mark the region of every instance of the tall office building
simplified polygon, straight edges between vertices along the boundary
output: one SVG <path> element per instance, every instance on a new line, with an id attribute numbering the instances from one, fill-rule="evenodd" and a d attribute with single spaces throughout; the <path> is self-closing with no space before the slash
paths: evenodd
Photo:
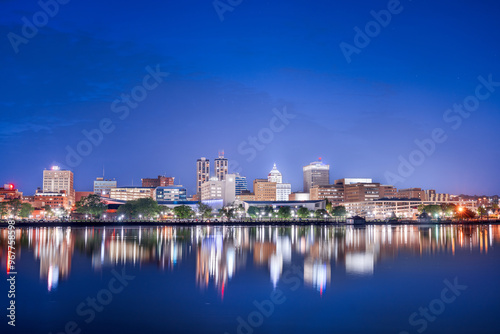
<path id="1" fill-rule="evenodd" d="M 110 192 L 111 189 L 117 187 L 117 181 L 115 180 L 106 180 L 102 177 L 97 177 L 94 181 L 93 191 L 95 195 L 96 194 L 103 196 L 109 196 Z"/>
<path id="2" fill-rule="evenodd" d="M 279 171 L 276 166 L 276 164 L 274 164 L 272 169 L 268 175 L 268 180 L 269 182 L 282 183 L 282 175 Z"/>
<path id="3" fill-rule="evenodd" d="M 201 187 L 203 183 L 208 181 L 210 177 L 210 163 L 209 159 L 203 157 L 199 159 L 197 159 L 196 172 L 196 188 L 197 194 L 201 194 Z"/>
<path id="4" fill-rule="evenodd" d="M 219 181 L 222 181 L 228 173 L 228 161 L 224 156 L 224 151 L 220 151 L 222 152 L 219 152 L 218 158 L 214 160 L 214 169 L 215 175 Z"/>
<path id="5" fill-rule="evenodd" d="M 310 163 L 309 165 L 303 167 L 303 192 L 309 193 L 311 188 L 316 185 L 329 185 L 329 170 L 330 166 L 323 163 L 320 157 L 319 161 Z"/>
<path id="6" fill-rule="evenodd" d="M 235 174 L 235 195 L 241 195 L 242 193 L 243 192 L 247 190 L 247 180 L 245 176 L 240 176 L 239 174 Z"/>
<path id="7" fill-rule="evenodd" d="M 61 170 L 59 166 L 54 166 L 49 170 L 43 170 L 43 193 L 60 193 L 61 191 L 65 191 L 67 196 L 70 207 L 75 204 L 75 197 L 73 172 L 66 170 Z"/>

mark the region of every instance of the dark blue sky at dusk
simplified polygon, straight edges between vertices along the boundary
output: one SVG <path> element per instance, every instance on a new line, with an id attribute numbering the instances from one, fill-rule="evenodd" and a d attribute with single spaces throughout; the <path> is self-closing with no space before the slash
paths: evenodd
<path id="1" fill-rule="evenodd" d="M 320 157 L 331 166 L 330 180 L 346 177 L 369 177 L 384 184 L 393 183 L 397 188 L 418 187 L 456 194 L 498 194 L 500 189 L 498 144 L 500 119 L 500 45 L 498 41 L 500 4 L 496 1 L 449 1 L 401 0 L 398 14 L 392 14 L 390 22 L 372 35 L 368 44 L 352 54 L 348 63 L 339 45 L 343 42 L 354 46 L 355 27 L 361 28 L 374 19 L 370 13 L 386 9 L 391 1 L 243 1 L 224 13 L 221 21 L 212 0 L 182 1 L 68 1 L 31 37 L 18 44 L 16 53 L 9 38 L 9 32 L 22 36 L 23 16 L 31 22 L 41 8 L 36 0 L 1 1 L 0 42 L 1 91 L 0 100 L 0 184 L 13 182 L 26 194 L 32 194 L 42 183 L 42 170 L 57 162 L 74 170 L 76 191 L 88 191 L 105 166 L 105 178 L 116 178 L 119 185 L 139 185 L 141 178 L 167 174 L 194 193 L 196 158 L 205 157 L 213 160 L 222 148 L 241 174 L 247 176 L 250 186 L 254 178 L 265 178 L 275 162 L 293 191 L 302 191 L 302 167 Z M 99 127 L 100 122 L 108 123 L 108 130 L 77 164 L 67 160 L 67 148 L 74 150 L 86 139 L 82 131 L 90 131 Z M 445 137 L 430 154 L 418 153 L 415 141 L 427 140 L 438 127 Z M 148 95 L 133 108 L 115 100 L 142 89 Z M 480 101 L 466 117 L 446 110 L 465 101 Z M 146 76 L 155 69 L 169 74 L 147 82 L 151 90 L 141 88 Z M 415 162 L 414 170 L 399 173 L 400 157 Z M 259 149 L 252 149 L 249 137 L 257 137 Z M 289 116 L 284 122 L 275 116 L 285 111 Z M 479 76 L 486 81 L 499 82 L 485 87 Z M 475 97 L 479 88 L 482 100 Z"/>

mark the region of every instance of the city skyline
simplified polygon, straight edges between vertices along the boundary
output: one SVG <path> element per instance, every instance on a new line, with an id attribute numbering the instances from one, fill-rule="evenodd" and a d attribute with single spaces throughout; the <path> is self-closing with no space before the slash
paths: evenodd
<path id="1" fill-rule="evenodd" d="M 3 3 L 5 15 L 0 19 L 2 37 L 0 58 L 4 74 L 0 81 L 4 93 L 0 101 L 0 152 L 11 162 L 0 166 L 2 182 L 15 184 L 27 192 L 41 185 L 38 171 L 56 163 L 74 170 L 76 189 L 90 189 L 90 183 L 106 166 L 106 176 L 116 178 L 121 184 L 140 184 L 140 178 L 168 174 L 192 191 L 194 185 L 192 161 L 208 154 L 213 161 L 219 149 L 224 147 L 227 158 L 238 163 L 249 180 L 265 176 L 273 163 L 277 162 L 295 191 L 300 189 L 302 167 L 322 156 L 332 167 L 331 178 L 366 177 L 401 188 L 418 187 L 459 194 L 497 194 L 500 184 L 496 169 L 500 97 L 500 45 L 486 41 L 487 32 L 500 30 L 495 14 L 499 5 L 495 1 L 465 2 L 384 1 L 334 4 L 323 0 L 312 6 L 307 1 L 260 3 L 244 2 L 221 14 L 210 1 L 202 4 L 195 2 L 170 3 L 147 1 L 141 9 L 132 9 L 116 1 L 59 4 L 56 12 L 28 38 L 23 35 L 24 17 L 31 23 L 35 14 L 45 11 L 37 2 L 10 2 Z M 399 173 L 400 158 L 416 162 L 407 172 Z M 192 27 L 192 21 L 198 22 L 199 30 Z M 366 33 L 367 26 L 377 30 Z"/>

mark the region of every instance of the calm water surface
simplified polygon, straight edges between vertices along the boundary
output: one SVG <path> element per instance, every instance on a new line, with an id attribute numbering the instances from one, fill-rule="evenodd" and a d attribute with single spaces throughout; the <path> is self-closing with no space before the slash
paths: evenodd
<path id="1" fill-rule="evenodd" d="M 16 230 L 16 328 L 7 325 L 6 310 L 8 300 L 7 229 L 0 230 L 0 252 L 4 277 L 1 284 L 2 320 L 0 333 L 328 333 L 500 333 L 500 225 L 429 225 L 425 226 L 368 226 L 361 228 L 351 226 L 231 227 L 158 227 L 96 228 L 29 228 Z"/>

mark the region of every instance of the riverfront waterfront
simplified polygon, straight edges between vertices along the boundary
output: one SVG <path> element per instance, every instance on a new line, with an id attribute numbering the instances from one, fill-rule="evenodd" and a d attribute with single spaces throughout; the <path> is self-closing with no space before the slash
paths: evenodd
<path id="1" fill-rule="evenodd" d="M 34 227 L 17 229 L 15 234 L 17 270 L 16 303 L 16 332 L 31 333 L 67 332 L 65 326 L 87 333 L 162 333 L 166 332 L 205 333 L 272 333 L 276 332 L 299 333 L 309 332 L 352 333 L 367 332 L 384 333 L 417 332 L 434 333 L 497 333 L 500 329 L 499 311 L 500 247 L 500 225 L 432 225 L 304 226 L 195 226 L 80 227 Z M 3 228 L 0 235 L 2 267 L 6 269 L 8 230 Z M 0 328 L 12 331 L 4 320 Z M 7 291 L 7 284 L 2 280 L 2 288 Z"/>

